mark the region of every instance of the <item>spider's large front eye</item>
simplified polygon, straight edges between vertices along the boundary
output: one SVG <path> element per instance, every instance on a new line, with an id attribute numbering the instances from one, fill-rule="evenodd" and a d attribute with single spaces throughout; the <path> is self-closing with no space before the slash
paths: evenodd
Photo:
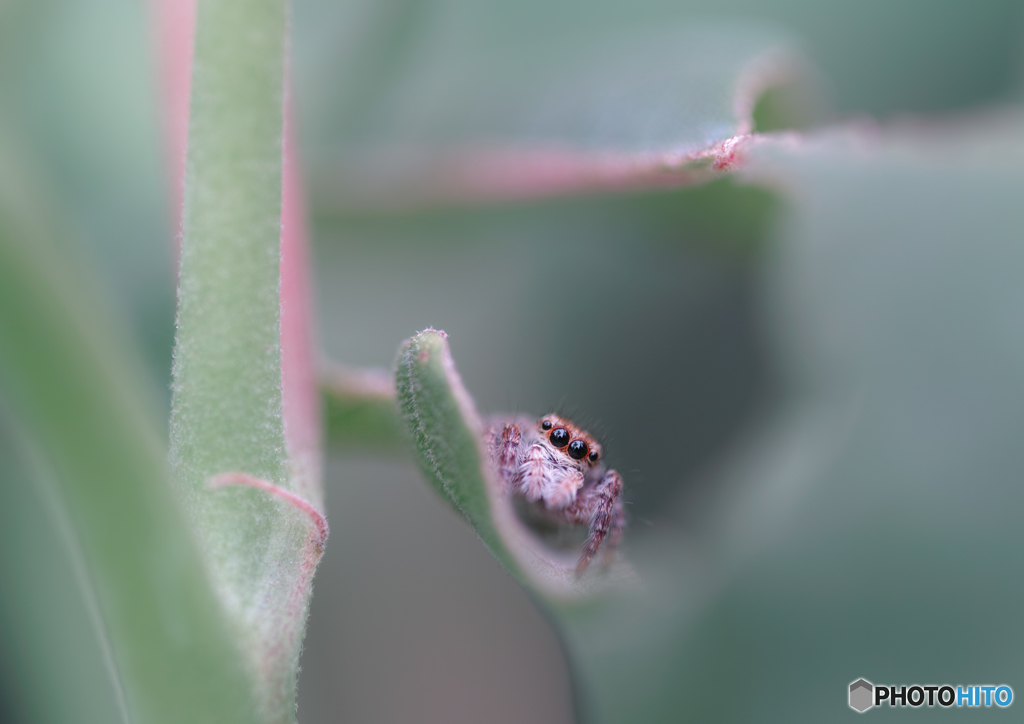
<path id="1" fill-rule="evenodd" d="M 542 429 L 546 431 L 551 429 L 553 425 L 551 421 L 549 420 L 543 420 L 541 424 Z"/>
<path id="2" fill-rule="evenodd" d="M 550 434 L 549 441 L 557 448 L 563 448 L 569 443 L 570 437 L 568 431 L 564 428 L 555 428 Z"/>
<path id="3" fill-rule="evenodd" d="M 569 443 L 568 450 L 569 456 L 578 461 L 588 455 L 588 445 L 582 440 L 577 439 Z"/>

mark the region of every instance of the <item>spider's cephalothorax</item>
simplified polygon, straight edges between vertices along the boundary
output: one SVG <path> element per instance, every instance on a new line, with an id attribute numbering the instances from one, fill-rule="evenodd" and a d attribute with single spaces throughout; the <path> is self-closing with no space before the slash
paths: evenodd
<path id="1" fill-rule="evenodd" d="M 534 421 L 520 419 L 510 423 L 498 422 L 487 430 L 488 450 L 505 494 L 522 496 L 533 504 L 542 507 L 547 516 L 557 521 L 590 528 L 576 572 L 583 573 L 604 539 L 608 536 L 607 551 L 613 550 L 621 535 L 623 512 L 620 498 L 622 483 L 620 475 L 614 470 L 607 470 L 601 462 L 601 447 L 588 433 L 564 418 L 551 414 Z"/>

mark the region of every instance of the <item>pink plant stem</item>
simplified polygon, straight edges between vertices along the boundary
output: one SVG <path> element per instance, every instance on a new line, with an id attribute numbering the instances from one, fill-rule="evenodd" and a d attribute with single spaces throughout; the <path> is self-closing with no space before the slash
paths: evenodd
<path id="1" fill-rule="evenodd" d="M 312 541 L 316 547 L 322 550 L 329 535 L 329 529 L 325 516 L 305 499 L 286 489 L 266 480 L 249 475 L 245 473 L 233 471 L 219 474 L 209 479 L 210 486 L 215 488 L 230 485 L 243 485 L 264 491 L 287 502 L 308 516 L 317 532 Z"/>
<path id="2" fill-rule="evenodd" d="M 154 0 L 154 10 L 159 56 L 158 63 L 163 112 L 162 117 L 168 182 L 171 199 L 172 247 L 176 270 L 180 251 L 189 112 L 196 4 L 197 0 Z"/>
<path id="3" fill-rule="evenodd" d="M 290 107 L 289 83 L 286 75 L 283 143 L 281 230 L 280 304 L 281 384 L 285 440 L 289 458 L 292 462 L 294 483 L 297 491 L 310 498 L 320 499 L 320 466 L 321 422 L 320 400 L 315 369 L 308 250 L 301 179 L 296 158 Z"/>

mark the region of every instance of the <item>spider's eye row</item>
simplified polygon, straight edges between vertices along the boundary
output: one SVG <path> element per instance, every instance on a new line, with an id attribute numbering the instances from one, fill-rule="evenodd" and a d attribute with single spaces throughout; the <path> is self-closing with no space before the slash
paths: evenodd
<path id="1" fill-rule="evenodd" d="M 541 424 L 542 429 L 546 431 L 551 429 L 553 425 L 551 421 L 549 420 L 543 420 Z"/>
<path id="2" fill-rule="evenodd" d="M 569 456 L 576 460 L 579 460 L 587 456 L 588 452 L 588 444 L 582 440 L 577 439 L 570 442 L 568 448 L 568 452 Z"/>
<path id="3" fill-rule="evenodd" d="M 595 450 L 594 450 L 590 452 L 589 457 L 590 462 L 593 463 L 597 462 L 599 458 L 599 453 Z"/>
<path id="4" fill-rule="evenodd" d="M 556 448 L 562 448 L 569 444 L 570 438 L 569 432 L 564 428 L 556 428 L 550 433 L 549 440 Z"/>

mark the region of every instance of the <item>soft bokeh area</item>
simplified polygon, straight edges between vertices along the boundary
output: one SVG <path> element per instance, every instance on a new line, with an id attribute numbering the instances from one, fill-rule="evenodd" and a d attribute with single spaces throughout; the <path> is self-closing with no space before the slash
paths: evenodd
<path id="1" fill-rule="evenodd" d="M 846 686 L 859 677 L 892 684 L 1007 684 L 1024 693 L 1020 578 L 1024 407 L 1024 172 L 1024 5 L 1016 0 L 629 2 L 297 0 L 291 9 L 291 75 L 296 133 L 308 196 L 319 345 L 326 361 L 391 369 L 400 341 L 429 326 L 446 330 L 462 378 L 483 414 L 564 412 L 603 440 L 606 460 L 624 475 L 628 523 L 623 549 L 643 580 L 643 591 L 586 608 L 565 628 L 500 569 L 468 527 L 425 485 L 410 454 L 330 449 L 324 475 L 331 537 L 317 575 L 299 682 L 298 717 L 302 722 L 756 721 L 772 706 L 786 722 L 833 721 L 847 716 Z M 144 363 L 153 418 L 166 426 L 174 326 L 173 226 L 151 7 L 135 0 L 0 0 L 0 148 L 12 147 L 87 287 L 110 308 L 110 326 Z M 517 108 L 509 99 L 528 98 L 550 57 L 588 60 L 619 41 L 670 48 L 675 34 L 711 35 L 747 46 L 778 39 L 805 59 L 814 113 L 803 119 L 809 136 L 753 146 L 737 174 L 687 188 L 633 188 L 482 202 L 406 203 L 365 180 L 375 203 L 353 194 L 348 160 L 387 134 L 439 144 L 477 132 L 527 143 L 556 128 L 598 146 L 648 110 L 651 120 L 636 135 L 674 132 L 673 60 L 651 52 L 617 78 L 615 56 L 589 78 L 594 89 L 651 77 L 656 109 L 615 105 L 585 134 L 559 114 L 559 96 L 538 94 L 538 106 Z M 46 480 L 49 468 L 6 407 L 0 387 L 0 721 L 108 723 L 120 716 L 80 584 L 82 566 Z M 698 55 L 717 69 L 735 63 L 730 46 Z M 466 68 L 496 67 L 492 88 Z"/>

